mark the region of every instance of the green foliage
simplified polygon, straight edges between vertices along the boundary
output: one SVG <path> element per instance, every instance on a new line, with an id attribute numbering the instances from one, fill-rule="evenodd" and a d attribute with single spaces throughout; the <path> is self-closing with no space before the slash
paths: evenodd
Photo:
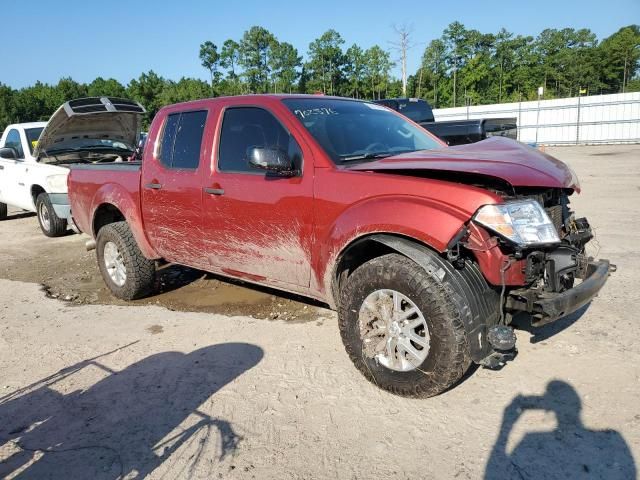
<path id="1" fill-rule="evenodd" d="M 390 80 L 390 71 L 394 65 L 391 61 L 389 52 L 385 51 L 376 45 L 365 51 L 367 84 L 371 98 L 379 99 L 390 96 L 387 92 Z"/>
<path id="2" fill-rule="evenodd" d="M 221 91 L 229 95 L 235 95 L 242 92 L 242 87 L 236 71 L 238 70 L 240 55 L 240 45 L 232 39 L 227 39 L 223 45 L 220 56 L 220 66 L 227 70 L 227 78 L 222 81 Z"/>
<path id="3" fill-rule="evenodd" d="M 130 98 L 139 102 L 146 108 L 147 114 L 145 117 L 145 124 L 149 124 L 151 120 L 163 105 L 161 95 L 167 83 L 168 82 L 152 70 L 147 73 L 142 73 L 138 79 L 132 79 L 127 88 L 127 94 Z"/>
<path id="4" fill-rule="evenodd" d="M 121 98 L 126 97 L 126 88 L 116 80 L 112 78 L 106 79 L 106 80 L 101 77 L 98 77 L 87 85 L 87 96 L 107 96 Z"/>
<path id="5" fill-rule="evenodd" d="M 640 26 L 636 25 L 631 25 L 622 28 L 617 32 L 603 41 L 600 45 L 601 54 L 600 59 L 602 70 L 602 81 L 606 84 L 613 85 L 618 89 L 622 91 L 639 91 L 638 85 L 640 80 L 635 75 L 639 68 L 640 54 Z"/>
<path id="6" fill-rule="evenodd" d="M 286 42 L 279 43 L 275 41 L 271 48 L 271 57 L 269 60 L 269 65 L 271 69 L 274 88 L 274 93 L 292 93 L 297 79 L 299 75 L 298 69 L 301 64 L 302 60 L 294 46 Z"/>
<path id="7" fill-rule="evenodd" d="M 220 55 L 217 50 L 217 46 L 210 41 L 206 41 L 200 45 L 199 56 L 202 66 L 208 70 L 210 74 L 211 84 L 211 93 L 215 92 L 215 87 L 219 80 L 221 75 L 218 69 L 220 62 Z"/>
<path id="8" fill-rule="evenodd" d="M 88 84 L 79 83 L 70 78 L 63 78 L 55 85 L 38 82 L 31 86 L 16 90 L 0 83 L 0 129 L 10 123 L 45 120 L 66 100 L 87 96 L 111 96 L 132 98 L 144 105 L 148 112 L 145 121 L 147 125 L 162 105 L 212 96 L 251 93 L 322 93 L 368 99 L 401 96 L 402 82 L 391 75 L 393 64 L 389 52 L 376 44 L 365 50 L 355 43 L 344 50 L 344 41 L 338 31 L 328 30 L 308 45 L 305 62 L 295 46 L 278 40 L 274 34 L 259 26 L 253 26 L 237 41 L 227 38 L 220 49 L 211 40 L 200 44 L 199 58 L 203 67 L 208 71 L 211 83 L 184 77 L 177 81 L 168 80 L 151 71 L 142 74 L 125 86 L 114 79 L 97 78 Z M 581 90 L 589 94 L 640 91 L 640 26 L 628 25 L 601 41 L 588 29 L 546 29 L 536 37 L 517 35 L 503 29 L 494 34 L 467 29 L 461 22 L 453 22 L 443 32 L 441 37 L 430 41 L 423 52 L 419 68 L 408 79 L 408 94 L 426 99 L 435 107 L 537 99 L 537 87 L 545 86 L 544 98 L 578 95 Z"/>
<path id="9" fill-rule="evenodd" d="M 346 83 L 346 90 L 344 93 L 354 98 L 359 98 L 363 95 L 365 86 L 365 77 L 367 64 L 365 54 L 362 48 L 355 44 L 354 44 L 345 51 L 345 61 L 344 72 Z"/>
<path id="10" fill-rule="evenodd" d="M 342 68 L 345 60 L 342 48 L 344 41 L 337 31 L 330 29 L 321 35 L 320 37 L 309 44 L 308 55 L 309 59 L 305 66 L 308 76 L 307 85 L 307 89 L 313 92 L 321 92 L 325 94 L 335 95 L 339 94 L 339 85 L 342 80 Z"/>
<path id="11" fill-rule="evenodd" d="M 275 36 L 266 29 L 259 26 L 254 26 L 245 32 L 239 46 L 240 55 L 239 62 L 244 69 L 243 75 L 247 84 L 248 91 L 252 93 L 265 93 L 269 91 L 270 58 L 273 48 L 277 42 Z"/>
<path id="12" fill-rule="evenodd" d="M 160 104 L 165 105 L 195 100 L 203 98 L 207 98 L 210 94 L 211 89 L 207 82 L 197 79 L 183 77 L 177 82 L 171 81 L 167 81 L 163 87 L 160 97 Z"/>
<path id="13" fill-rule="evenodd" d="M 435 39 L 429 43 L 424 52 L 421 65 L 417 74 L 417 83 L 414 89 L 416 96 L 426 98 L 430 100 L 432 106 L 439 107 L 440 90 L 443 85 L 442 81 L 446 74 L 446 67 L 447 63 L 446 52 L 446 46 L 443 40 L 439 39 Z"/>

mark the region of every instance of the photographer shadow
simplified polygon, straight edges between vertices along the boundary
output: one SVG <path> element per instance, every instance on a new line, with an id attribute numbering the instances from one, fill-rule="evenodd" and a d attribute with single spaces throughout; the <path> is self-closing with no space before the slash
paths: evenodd
<path id="1" fill-rule="evenodd" d="M 552 479 L 557 478 L 632 479 L 636 478 L 636 467 L 629 447 L 620 433 L 614 430 L 591 430 L 584 427 L 581 418 L 581 400 L 574 388 L 566 382 L 555 380 L 548 383 L 545 394 L 541 396 L 517 396 L 505 410 L 500 431 L 487 464 L 484 478 L 488 480 L 501 479 L 539 478 Z M 511 452 L 507 452 L 507 443 L 512 430 L 522 413 L 527 410 L 540 410 L 554 413 L 558 423 L 555 430 L 528 432 Z"/>
<path id="2" fill-rule="evenodd" d="M 187 353 L 173 351 L 158 353 L 140 360 L 117 372 L 97 359 L 119 351 L 126 347 L 77 363 L 35 383 L 0 398 L 0 478 L 79 478 L 104 479 L 143 478 L 155 470 L 175 452 L 188 451 L 189 459 L 182 474 L 188 477 L 205 455 L 210 459 L 212 453 L 220 460 L 234 453 L 241 439 L 227 420 L 209 415 L 199 407 L 222 388 L 259 363 L 263 356 L 262 349 L 254 345 L 242 343 L 225 343 L 209 346 Z M 87 367 L 100 370 L 103 378 L 86 389 L 65 392 L 65 386 L 77 384 L 76 375 Z"/>

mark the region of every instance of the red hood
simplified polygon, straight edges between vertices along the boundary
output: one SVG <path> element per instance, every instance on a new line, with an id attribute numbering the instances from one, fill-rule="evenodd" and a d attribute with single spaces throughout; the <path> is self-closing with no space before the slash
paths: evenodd
<path id="1" fill-rule="evenodd" d="M 553 157 L 516 141 L 502 137 L 492 137 L 480 142 L 452 147 L 445 147 L 438 149 L 413 152 L 345 167 L 350 170 L 371 171 L 400 170 L 421 170 L 444 171 L 472 173 L 501 179 L 516 187 L 537 187 L 568 188 L 580 191 L 579 183 L 574 173 L 567 165 Z"/>

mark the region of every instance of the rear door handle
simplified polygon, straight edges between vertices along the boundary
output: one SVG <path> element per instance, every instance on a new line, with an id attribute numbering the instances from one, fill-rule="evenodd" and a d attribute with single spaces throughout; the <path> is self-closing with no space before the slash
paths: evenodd
<path id="1" fill-rule="evenodd" d="M 223 195 L 224 193 L 224 189 L 220 188 L 205 188 L 203 189 L 205 193 L 215 195 Z"/>
<path id="2" fill-rule="evenodd" d="M 149 183 L 145 185 L 145 188 L 154 189 L 158 190 L 162 188 L 162 185 L 159 183 Z"/>

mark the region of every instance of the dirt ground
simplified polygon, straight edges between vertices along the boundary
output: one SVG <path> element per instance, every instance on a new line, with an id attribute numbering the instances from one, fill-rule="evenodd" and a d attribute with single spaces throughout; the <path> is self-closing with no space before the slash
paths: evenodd
<path id="1" fill-rule="evenodd" d="M 286 478 L 403 478 L 635 478 L 640 458 L 640 327 L 635 310 L 640 301 L 637 276 L 640 272 L 640 146 L 558 147 L 547 151 L 570 164 L 581 179 L 583 193 L 573 200 L 573 208 L 590 219 L 598 239 L 590 252 L 619 266 L 595 302 L 572 316 L 537 331 L 523 327 L 517 331 L 519 356 L 501 371 L 473 370 L 459 386 L 436 398 L 411 401 L 382 392 L 364 380 L 349 361 L 341 344 L 334 312 L 297 298 L 232 284 L 197 271 L 168 266 L 159 277 L 160 295 L 129 304 L 112 299 L 102 283 L 93 252 L 84 251 L 84 237 L 72 235 L 52 240 L 41 235 L 35 216 L 18 213 L 0 224 L 0 477 L 13 478 Z"/>

